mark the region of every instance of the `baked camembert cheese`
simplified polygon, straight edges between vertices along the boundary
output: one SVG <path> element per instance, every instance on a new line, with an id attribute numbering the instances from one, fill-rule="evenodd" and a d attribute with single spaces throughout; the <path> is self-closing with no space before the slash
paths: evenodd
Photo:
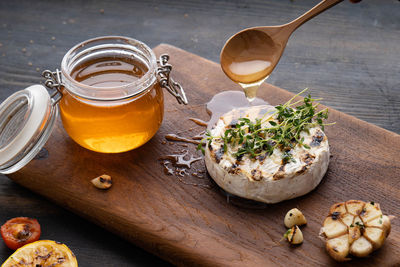
<path id="1" fill-rule="evenodd" d="M 328 140 L 323 130 L 324 125 L 322 121 L 327 118 L 327 110 L 316 111 L 317 104 L 313 104 L 314 99 L 309 96 L 304 99 L 304 105 L 294 107 L 299 101 L 292 103 L 293 99 L 284 104 L 276 107 L 268 106 L 257 106 L 235 109 L 221 116 L 216 124 L 207 135 L 207 142 L 205 148 L 205 161 L 208 172 L 217 184 L 227 192 L 245 198 L 268 203 L 275 203 L 300 196 L 306 194 L 315 188 L 320 182 L 328 168 L 329 160 L 329 149 Z"/>

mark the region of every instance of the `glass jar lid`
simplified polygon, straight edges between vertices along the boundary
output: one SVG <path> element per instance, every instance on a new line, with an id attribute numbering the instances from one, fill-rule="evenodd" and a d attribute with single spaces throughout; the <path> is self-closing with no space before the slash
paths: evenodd
<path id="1" fill-rule="evenodd" d="M 41 149 L 47 141 L 54 126 L 58 111 L 45 87 L 41 85 L 32 85 L 25 89 L 17 92 L 6 99 L 0 106 L 0 173 L 6 174 L 14 172 L 25 166 L 28 162 L 32 160 Z"/>

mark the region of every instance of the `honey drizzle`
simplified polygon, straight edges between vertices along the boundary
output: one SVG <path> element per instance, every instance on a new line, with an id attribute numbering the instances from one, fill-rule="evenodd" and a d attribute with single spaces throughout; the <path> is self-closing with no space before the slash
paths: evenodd
<path id="1" fill-rule="evenodd" d="M 205 121 L 197 118 L 189 118 L 189 120 L 193 121 L 195 123 L 200 126 L 207 126 L 208 124 L 209 123 Z"/>
<path id="2" fill-rule="evenodd" d="M 170 141 L 186 142 L 187 143 L 198 144 L 196 145 L 200 144 L 200 141 L 194 140 L 179 136 L 175 134 L 168 134 L 164 136 L 166 137 L 165 138 Z"/>
<path id="3" fill-rule="evenodd" d="M 215 95 L 206 105 L 208 114 L 211 116 L 207 129 L 211 129 L 222 115 L 227 112 L 233 110 L 231 109 L 261 105 L 269 105 L 267 102 L 259 98 L 255 98 L 251 103 L 247 100 L 245 94 L 239 91 L 225 91 Z M 254 209 L 265 209 L 268 205 L 265 203 L 260 202 L 243 198 L 233 195 L 219 187 L 210 176 L 207 172 L 205 175 L 209 178 L 212 183 L 226 198 L 227 203 L 236 206 L 243 208 Z"/>
<path id="4" fill-rule="evenodd" d="M 168 175 L 174 176 L 182 183 L 186 185 L 205 187 L 209 189 L 218 188 L 219 190 L 226 198 L 227 203 L 243 208 L 256 209 L 263 209 L 267 207 L 267 204 L 235 196 L 225 191 L 216 184 L 205 170 L 196 170 L 192 173 L 188 172 L 191 168 L 192 163 L 196 162 L 202 159 L 202 157 L 197 158 L 189 154 L 188 150 L 183 150 L 183 151 L 172 154 L 160 158 L 164 167 L 164 172 Z M 221 115 L 235 108 L 245 107 L 255 105 L 268 105 L 268 103 L 258 97 L 250 104 L 247 100 L 245 94 L 239 91 L 226 91 L 215 95 L 207 104 L 207 111 L 211 118 L 208 122 L 195 118 L 188 118 L 192 121 L 201 126 L 206 126 L 209 130 L 217 121 Z M 201 139 L 204 137 L 205 131 L 202 131 L 191 139 L 179 136 L 176 134 L 168 134 L 164 137 L 170 141 L 178 141 L 199 144 Z M 187 174 L 198 179 L 204 179 L 210 181 L 210 184 L 201 184 L 189 182 L 185 179 L 183 179 Z M 189 156 L 189 161 L 193 160 L 193 161 L 188 164 L 179 164 L 179 160 L 188 161 L 184 158 Z M 179 133 L 187 132 L 185 130 Z"/>
<path id="5" fill-rule="evenodd" d="M 164 160 L 168 160 L 176 167 L 185 167 L 189 169 L 191 168 L 191 164 L 202 159 L 202 157 L 194 157 L 193 155 L 189 155 L 189 154 L 188 150 L 182 150 L 183 154 L 175 154 L 167 155 L 159 159 Z M 189 159 L 186 158 L 190 157 L 189 158 Z"/>
<path id="6" fill-rule="evenodd" d="M 201 170 L 196 170 L 196 168 L 192 174 L 190 171 L 192 164 L 203 159 L 202 157 L 196 157 L 190 154 L 188 150 L 183 150 L 179 152 L 174 152 L 174 154 L 166 155 L 158 160 L 161 160 L 161 164 L 164 168 L 164 172 L 166 175 L 175 176 L 181 182 L 186 185 L 197 186 L 208 188 L 212 188 L 212 184 L 199 183 L 195 183 L 187 180 L 185 177 L 190 176 L 194 177 L 198 179 L 205 179 L 204 175 L 205 171 Z"/>
<path id="7" fill-rule="evenodd" d="M 205 135 L 205 131 L 203 131 L 198 134 L 192 137 L 193 140 L 202 140 L 203 139 Z"/>

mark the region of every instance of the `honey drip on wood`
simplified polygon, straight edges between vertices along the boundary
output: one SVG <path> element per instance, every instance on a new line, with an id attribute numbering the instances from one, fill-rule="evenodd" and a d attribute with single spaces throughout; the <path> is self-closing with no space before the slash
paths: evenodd
<path id="1" fill-rule="evenodd" d="M 194 140 L 187 138 L 179 136 L 175 134 L 168 134 L 164 137 L 168 140 L 171 141 L 177 141 L 189 143 L 196 144 L 200 144 L 200 141 Z"/>
<path id="2" fill-rule="evenodd" d="M 181 154 L 175 154 L 167 155 L 161 158 L 163 160 L 168 160 L 176 167 L 185 167 L 189 169 L 191 168 L 191 166 L 193 163 L 202 159 L 202 157 L 194 157 L 194 156 L 189 154 L 188 150 L 181 151 L 185 153 Z"/>
<path id="3" fill-rule="evenodd" d="M 203 159 L 201 156 L 197 157 L 192 155 L 188 150 L 183 150 L 179 152 L 174 152 L 173 154 L 167 155 L 159 159 L 164 169 L 164 173 L 170 176 L 174 176 L 182 183 L 186 185 L 197 186 L 208 188 L 212 188 L 212 184 L 210 184 L 208 179 L 204 175 L 206 171 L 193 168 L 193 164 Z M 202 181 L 200 184 L 198 181 L 200 178 Z M 201 167 L 205 167 L 202 163 Z"/>
<path id="4" fill-rule="evenodd" d="M 219 191 L 226 197 L 227 203 L 243 208 L 258 209 L 265 208 L 267 204 L 259 202 L 238 197 L 227 192 L 222 189 L 216 184 L 205 170 L 195 170 L 191 173 L 191 168 L 193 163 L 200 161 L 203 157 L 197 157 L 190 155 L 188 150 L 184 150 L 179 153 L 174 153 L 160 158 L 165 174 L 177 177 L 179 181 L 187 185 L 198 186 L 209 188 L 219 188 Z M 211 118 L 208 122 L 195 118 L 188 118 L 199 126 L 207 126 L 208 129 L 211 129 L 220 117 L 220 116 L 229 111 L 236 108 L 247 107 L 258 105 L 268 105 L 268 103 L 259 98 L 255 98 L 251 103 L 247 100 L 245 94 L 239 91 L 226 91 L 215 95 L 207 105 L 207 111 Z M 204 137 L 206 131 L 203 131 L 189 139 L 175 134 L 168 134 L 164 137 L 169 141 L 175 141 L 195 144 L 199 144 Z M 202 179 L 207 181 L 210 183 L 201 183 L 193 182 L 188 179 L 188 174 L 196 179 Z"/>
<path id="5" fill-rule="evenodd" d="M 193 140 L 202 140 L 203 139 L 205 135 L 205 131 L 203 131 L 198 134 L 192 137 Z"/>
<path id="6" fill-rule="evenodd" d="M 193 121 L 195 123 L 200 126 L 207 126 L 208 124 L 208 122 L 202 120 L 197 118 L 189 118 L 189 120 Z"/>

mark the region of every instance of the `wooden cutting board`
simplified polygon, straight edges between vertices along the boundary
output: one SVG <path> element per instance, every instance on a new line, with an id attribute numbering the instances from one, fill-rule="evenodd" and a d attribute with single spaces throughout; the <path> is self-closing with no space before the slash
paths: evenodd
<path id="1" fill-rule="evenodd" d="M 173 75 L 184 87 L 190 102 L 189 106 L 180 106 L 169 94 L 165 94 L 166 105 L 164 122 L 156 136 L 141 148 L 123 154 L 100 154 L 81 148 L 69 138 L 59 122 L 45 147 L 49 153 L 34 160 L 18 172 L 8 176 L 13 180 L 53 201 L 157 255 L 177 265 L 199 266 L 327 266 L 336 264 L 325 252 L 324 243 L 317 237 L 322 221 L 333 203 L 350 199 L 372 200 L 381 204 L 384 213 L 395 215 L 398 219 L 392 221 L 392 232 L 384 246 L 371 257 L 351 261 L 352 266 L 398 266 L 400 262 L 400 159 L 400 135 L 388 131 L 332 109 L 330 111 L 330 121 L 336 121 L 336 125 L 327 127 L 326 131 L 330 144 L 332 156 L 328 171 L 320 185 L 314 191 L 303 197 L 258 209 L 252 209 L 236 206 L 229 202 L 220 190 L 207 179 L 202 179 L 187 175 L 180 179 L 165 174 L 158 158 L 186 148 L 194 153 L 194 145 L 185 148 L 181 143 L 165 144 L 165 134 L 179 132 L 185 136 L 192 136 L 203 130 L 187 118 L 193 117 L 208 120 L 205 105 L 217 92 L 238 89 L 223 73 L 217 64 L 169 45 L 162 44 L 155 48 L 156 54 L 169 53 L 173 67 Z M 279 242 L 286 230 L 282 223 L 287 210 L 298 206 L 307 217 L 308 225 L 302 228 L 305 241 L 300 247 L 291 247 L 285 242 Z M 259 91 L 259 96 L 274 105 L 287 101 L 293 95 L 284 90 L 265 83 Z M 114 185 L 107 191 L 98 190 L 90 183 L 91 179 L 104 173 L 113 176 Z M 195 168 L 204 169 L 203 162 L 199 160 Z"/>

